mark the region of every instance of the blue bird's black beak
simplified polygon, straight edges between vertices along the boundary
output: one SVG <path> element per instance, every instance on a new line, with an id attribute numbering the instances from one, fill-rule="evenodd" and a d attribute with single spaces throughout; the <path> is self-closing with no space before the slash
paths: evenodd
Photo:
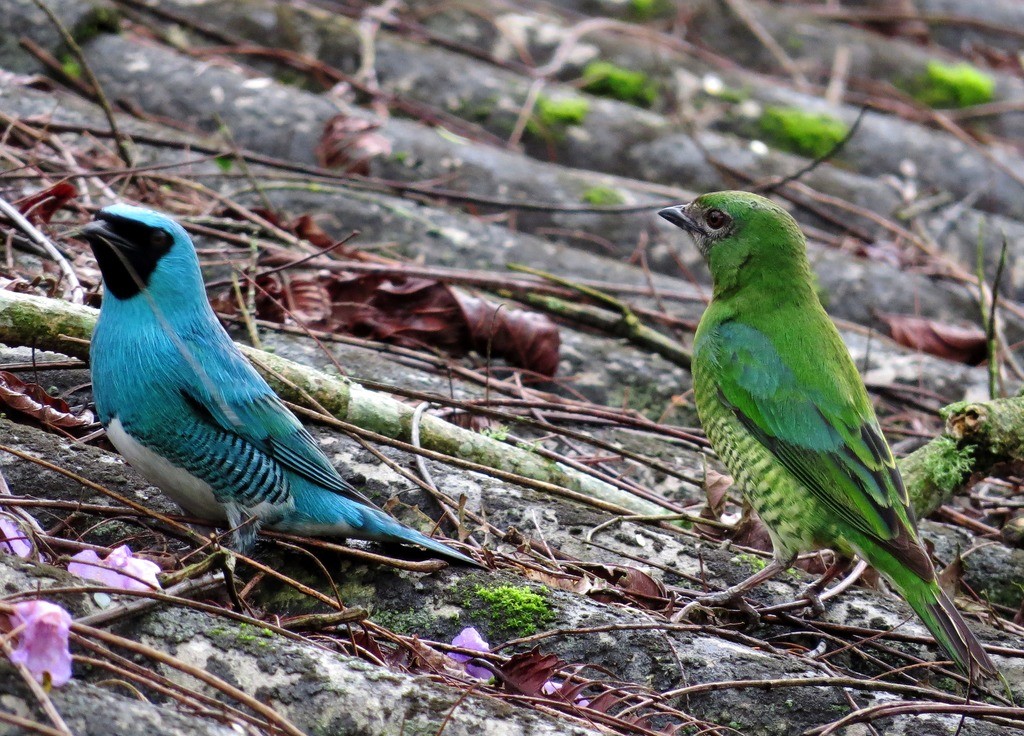
<path id="1" fill-rule="evenodd" d="M 674 225 L 694 234 L 706 234 L 705 229 L 693 218 L 686 211 L 687 205 L 676 205 L 659 210 L 658 215 Z"/>
<path id="2" fill-rule="evenodd" d="M 116 248 L 126 250 L 132 247 L 130 243 L 111 229 L 103 221 L 95 221 L 88 224 L 80 231 L 81 237 L 88 242 L 94 253 L 99 249 Z"/>
<path id="3" fill-rule="evenodd" d="M 103 249 L 114 248 L 124 251 L 135 250 L 138 246 L 122 231 L 132 229 L 132 223 L 112 216 L 100 210 L 96 215 L 96 219 L 82 228 L 81 235 L 89 244 L 95 254 L 98 248 Z"/>
<path id="4" fill-rule="evenodd" d="M 166 231 L 151 227 L 136 220 L 115 215 L 101 210 L 96 216 L 96 220 L 85 226 L 79 234 L 88 242 L 97 260 L 107 292 L 120 299 L 127 299 L 137 294 L 146 286 L 159 261 L 171 248 L 172 238 Z"/>

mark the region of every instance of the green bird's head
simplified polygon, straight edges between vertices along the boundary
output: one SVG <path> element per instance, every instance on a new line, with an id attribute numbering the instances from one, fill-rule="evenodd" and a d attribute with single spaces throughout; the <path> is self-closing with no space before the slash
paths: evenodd
<path id="1" fill-rule="evenodd" d="M 778 205 L 759 195 L 740 191 L 723 191 L 703 195 L 688 204 L 669 207 L 658 211 L 661 217 L 691 234 L 710 269 L 717 297 L 735 289 L 766 278 L 784 279 L 787 284 L 793 279 L 811 284 L 804 237 L 793 217 Z"/>

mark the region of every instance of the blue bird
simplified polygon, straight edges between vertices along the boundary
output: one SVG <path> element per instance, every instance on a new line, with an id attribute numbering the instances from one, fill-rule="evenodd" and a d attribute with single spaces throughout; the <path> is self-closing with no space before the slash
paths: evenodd
<path id="1" fill-rule="evenodd" d="M 250 549 L 260 526 L 303 535 L 349 537 L 416 544 L 460 562 L 477 565 L 472 559 L 398 522 L 369 501 L 339 475 L 314 439 L 245 358 L 221 326 L 207 300 L 195 248 L 186 231 L 172 219 L 147 209 L 117 203 L 100 211 L 82 233 L 95 254 L 103 278 L 104 298 L 91 345 L 91 368 L 97 413 L 112 443 L 131 465 L 188 511 L 204 519 L 226 521 L 240 550 Z"/>

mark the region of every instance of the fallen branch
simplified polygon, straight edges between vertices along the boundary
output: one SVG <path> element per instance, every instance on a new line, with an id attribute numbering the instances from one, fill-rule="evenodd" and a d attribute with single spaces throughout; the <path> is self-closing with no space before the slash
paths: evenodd
<path id="1" fill-rule="evenodd" d="M 521 448 L 511 446 L 487 436 L 469 431 L 427 414 L 420 422 L 420 441 L 423 448 L 501 471 L 508 480 L 512 474 L 566 489 L 600 502 L 601 507 L 617 506 L 632 513 L 651 515 L 665 513 L 662 507 L 611 485 Z M 241 349 L 282 397 L 295 403 L 308 404 L 308 396 L 336 419 L 395 440 L 410 443 L 414 409 L 382 393 L 368 390 L 348 378 L 330 375 L 273 354 L 240 345 Z M 0 290 L 0 343 L 56 351 L 72 357 L 88 358 L 88 343 L 98 314 L 96 310 L 57 300 Z"/>

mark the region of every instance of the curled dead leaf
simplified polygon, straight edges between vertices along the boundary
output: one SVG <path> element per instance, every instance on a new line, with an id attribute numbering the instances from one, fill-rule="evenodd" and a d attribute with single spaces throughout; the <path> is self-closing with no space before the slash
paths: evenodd
<path id="1" fill-rule="evenodd" d="M 495 303 L 452 291 L 453 295 L 461 307 L 475 350 L 482 354 L 500 355 L 511 364 L 528 368 L 546 377 L 554 376 L 557 370 L 560 347 L 560 334 L 555 324 L 545 315 L 523 310 L 512 310 Z"/>
<path id="2" fill-rule="evenodd" d="M 446 284 L 432 279 L 395 277 L 373 274 L 331 273 L 325 271 L 314 277 L 295 275 L 285 272 L 267 274 L 257 277 L 256 317 L 281 324 L 291 315 L 294 320 L 309 327 L 343 333 L 417 349 L 439 350 L 454 355 L 463 355 L 471 351 L 503 359 L 508 363 L 546 377 L 553 376 L 559 365 L 560 337 L 557 326 L 544 315 L 514 309 L 459 293 Z M 232 289 L 227 289 L 212 300 L 215 310 L 222 314 L 235 315 L 238 311 L 237 300 Z"/>
<path id="3" fill-rule="evenodd" d="M 599 579 L 606 582 L 607 586 L 594 586 L 587 593 L 591 598 L 604 602 L 619 602 L 625 598 L 649 610 L 660 610 L 670 605 L 667 592 L 663 584 L 644 571 L 632 566 L 577 563 L 582 568 Z"/>
<path id="4" fill-rule="evenodd" d="M 985 332 L 980 327 L 959 327 L 915 316 L 881 313 L 877 316 L 884 321 L 889 328 L 892 339 L 902 345 L 950 360 L 976 366 L 987 358 L 987 345 Z"/>
<path id="5" fill-rule="evenodd" d="M 72 414 L 69 406 L 64 400 L 50 396 L 40 385 L 33 383 L 26 383 L 12 373 L 0 370 L 0 402 L 13 410 L 32 417 L 44 425 L 60 427 L 64 429 L 76 429 L 90 425 L 94 420 L 92 412 L 84 412 L 79 415 Z"/>
<path id="6" fill-rule="evenodd" d="M 729 475 L 721 473 L 709 467 L 705 469 L 704 488 L 708 504 L 701 510 L 700 517 L 712 520 L 720 520 L 724 511 L 727 499 L 727 493 L 733 484 L 733 478 Z"/>
<path id="7" fill-rule="evenodd" d="M 390 140 L 378 132 L 379 124 L 370 120 L 339 114 L 332 118 L 326 123 L 316 153 L 318 163 L 325 168 L 340 168 L 347 172 L 363 175 L 369 174 L 369 163 L 374 157 L 390 154 L 392 149 Z"/>
<path id="8" fill-rule="evenodd" d="M 539 648 L 536 647 L 528 652 L 515 654 L 497 668 L 501 680 L 507 690 L 514 693 L 530 696 L 540 695 L 543 687 L 565 663 L 553 654 L 541 655 Z"/>
<path id="9" fill-rule="evenodd" d="M 78 190 L 70 182 L 62 181 L 44 189 L 17 200 L 14 203 L 20 212 L 33 222 L 49 223 L 55 213 L 71 201 L 78 197 Z"/>

